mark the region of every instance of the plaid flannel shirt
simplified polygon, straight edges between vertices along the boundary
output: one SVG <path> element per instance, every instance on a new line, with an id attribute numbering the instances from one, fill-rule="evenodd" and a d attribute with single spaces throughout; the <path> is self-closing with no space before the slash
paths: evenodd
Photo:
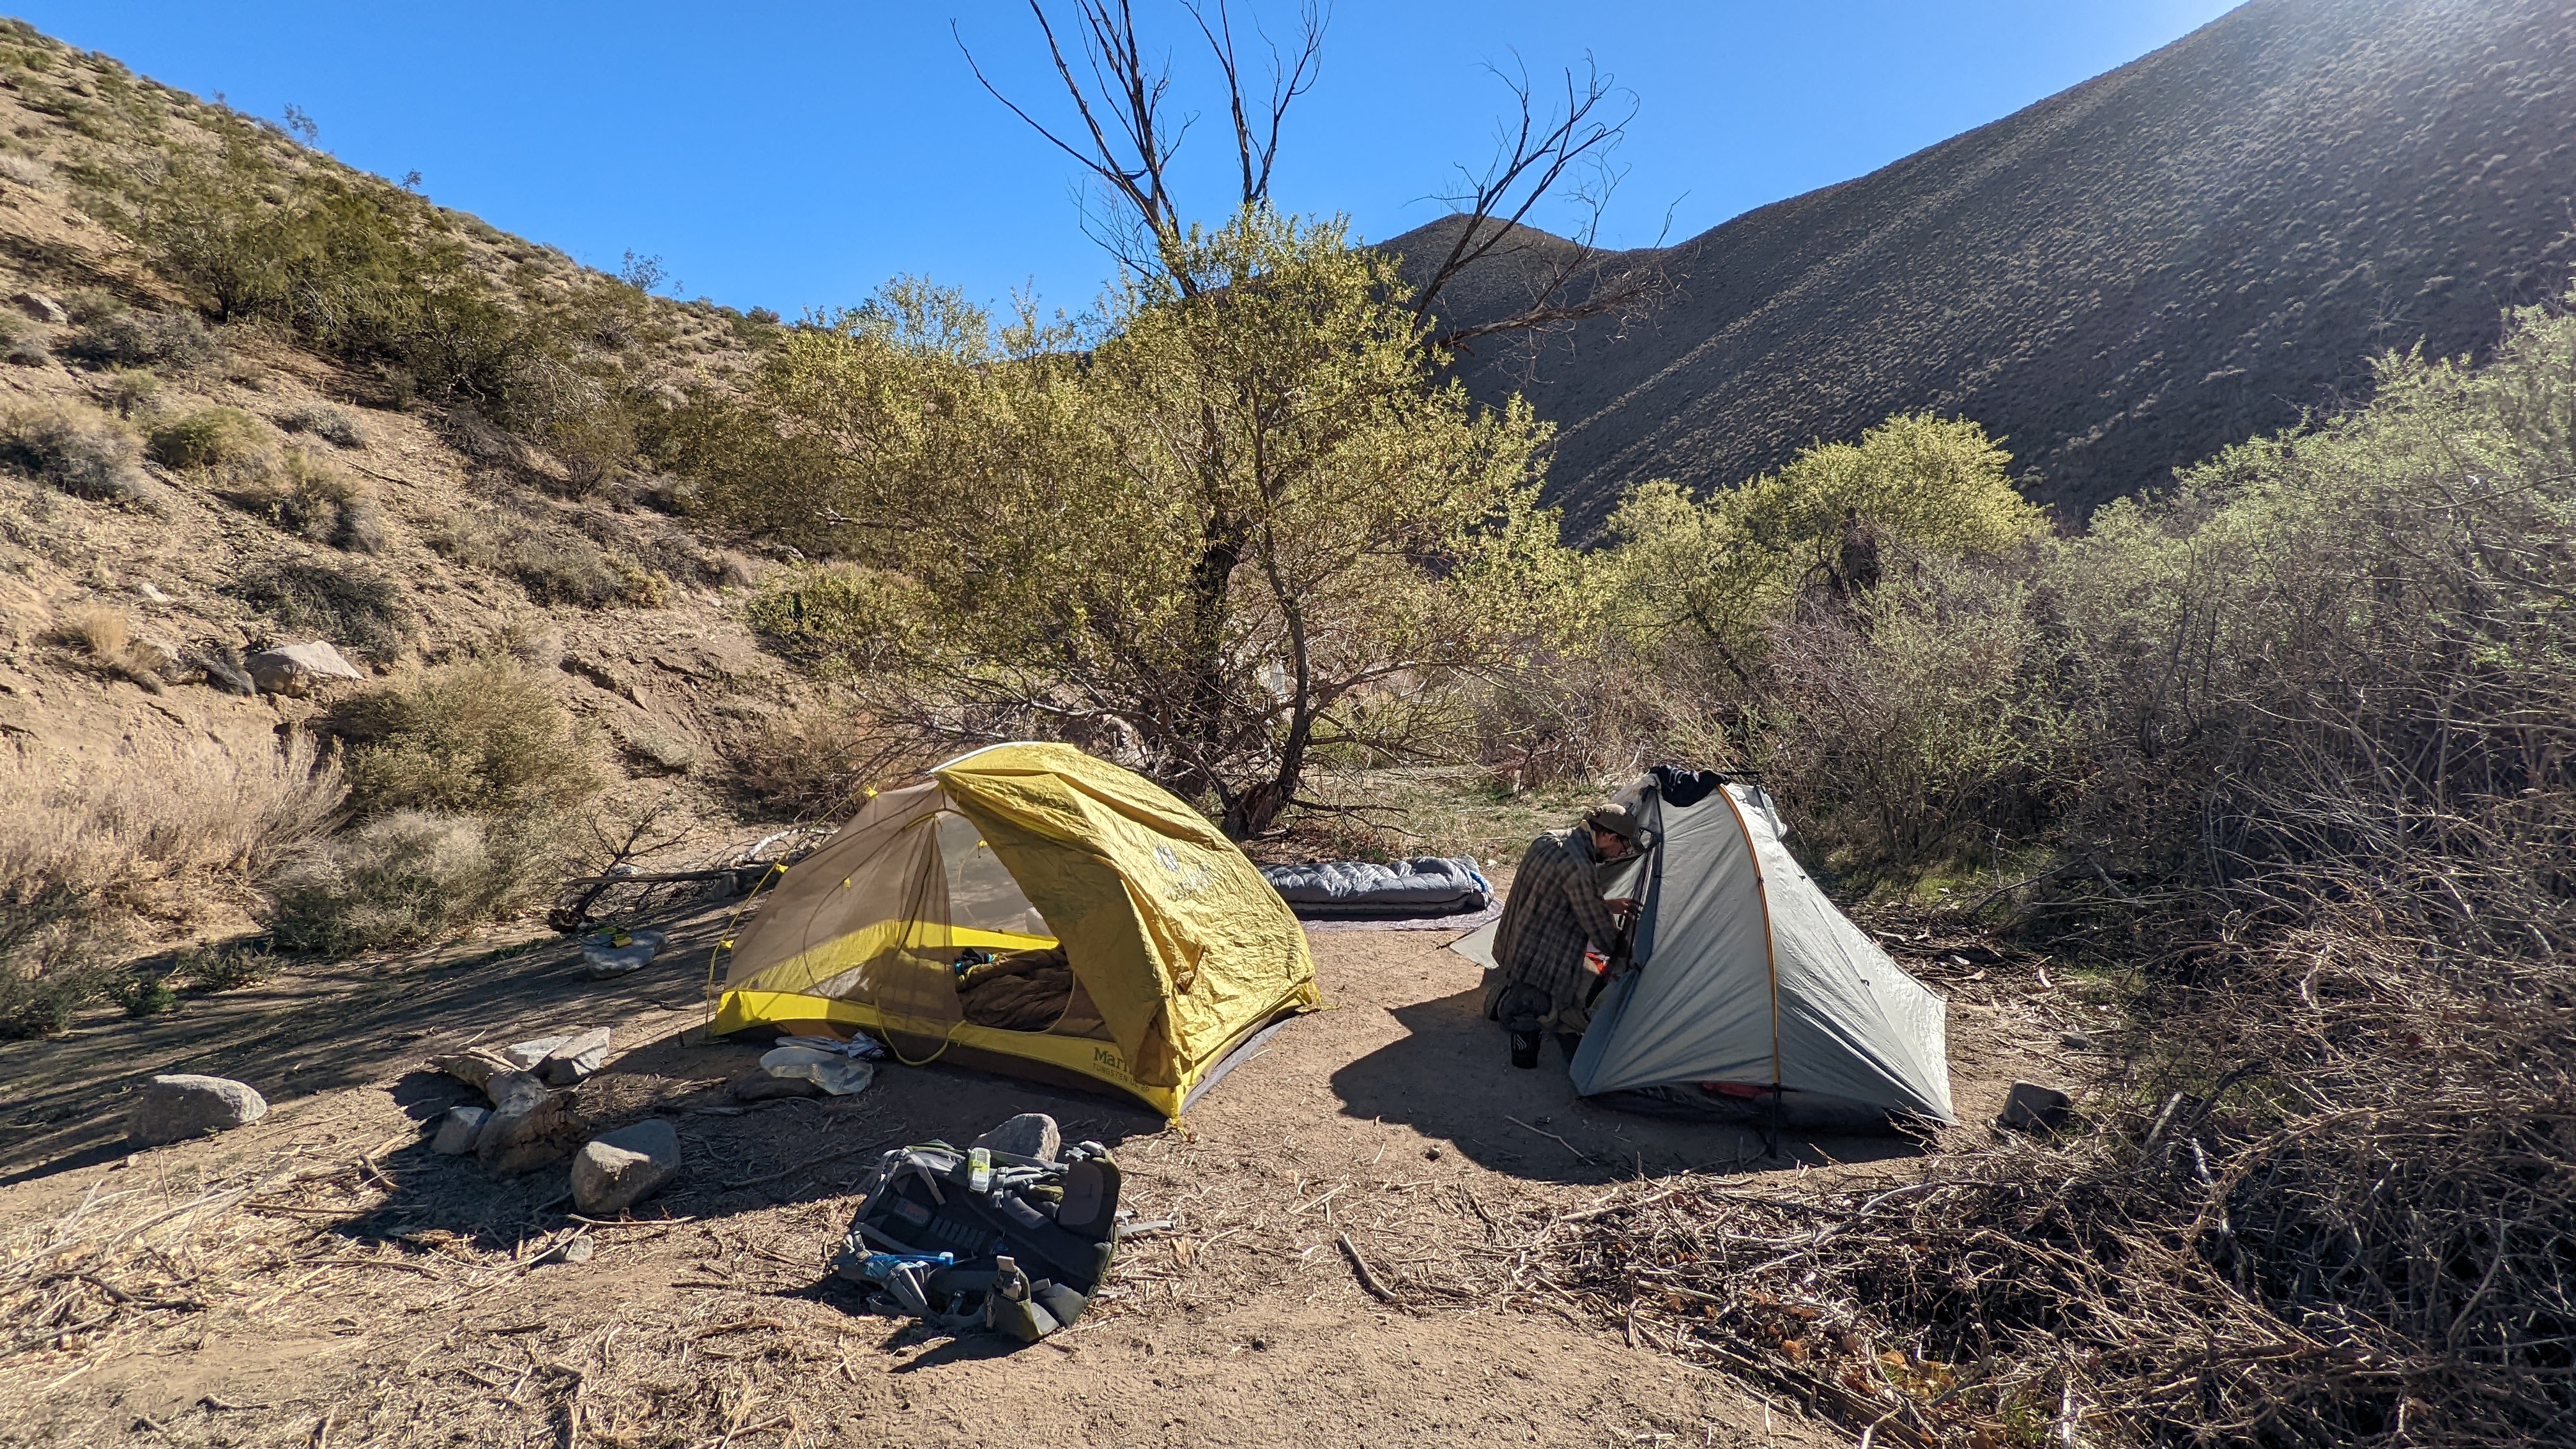
<path id="1" fill-rule="evenodd" d="M 1487 989 L 1486 1014 L 1497 1021 L 1525 1012 L 1539 1017 L 1544 1030 L 1579 1034 L 1588 1027 L 1588 996 L 1595 976 L 1584 967 L 1585 946 L 1611 957 L 1621 934 L 1597 885 L 1598 861 L 1587 830 L 1578 828 L 1542 834 L 1529 848 L 1514 877 L 1496 935 L 1494 957 L 1498 968 Z"/>

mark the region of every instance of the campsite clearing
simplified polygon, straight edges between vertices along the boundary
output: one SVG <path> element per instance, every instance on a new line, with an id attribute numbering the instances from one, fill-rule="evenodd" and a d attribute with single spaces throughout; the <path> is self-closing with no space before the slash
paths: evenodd
<path id="1" fill-rule="evenodd" d="M 1477 972 L 1433 933 L 1334 933 L 1312 939 L 1327 1011 L 1297 1019 L 1201 1102 L 1177 1132 L 1143 1107 L 965 1071 L 892 1069 L 859 1098 L 735 1104 L 719 1084 L 757 1061 L 755 1047 L 680 1045 L 697 1005 L 713 915 L 678 923 L 665 957 L 611 984 L 585 983 L 569 943 L 476 964 L 344 965 L 150 1023 L 105 1023 L 69 1040 L 7 1044 L 0 1191 L 0 1443 L 735 1443 L 1079 1444 L 1820 1443 L 1843 1439 L 1734 1379 L 1693 1367 L 1526 1274 L 1525 1244 L 1616 1182 L 1685 1168 L 1886 1176 L 1921 1161 L 1900 1141 L 1826 1140 L 1786 1168 L 1736 1129 L 1626 1116 L 1579 1105 L 1553 1051 L 1538 1072 L 1516 1072 L 1479 1008 Z M 1117 1150 L 1137 1221 L 1171 1221 L 1123 1247 L 1109 1298 L 1068 1332 L 1035 1347 L 927 1338 L 897 1321 L 854 1315 L 824 1276 L 820 1254 L 854 1206 L 846 1191 L 880 1144 L 969 1135 L 1026 1108 Z M 688 1171 L 629 1224 L 586 1226 L 567 1217 L 560 1169 L 500 1183 L 428 1150 L 423 1127 L 466 1091 L 418 1064 L 475 1036 L 502 1041 L 578 1015 L 639 1044 L 577 1089 L 583 1115 L 603 1125 L 659 1114 L 681 1125 Z M 2073 1019 L 2026 969 L 1952 981 L 1951 1052 L 1962 1134 L 1982 1136 L 2012 1077 L 2065 1075 L 2024 1043 L 2055 1043 Z M 221 1137 L 126 1157 L 112 1133 L 122 1090 L 179 1060 L 250 1079 L 277 1102 L 271 1118 Z M 585 1263 L 537 1261 L 585 1229 L 595 1250 Z M 1371 1296 L 1354 1257 L 1394 1301 Z"/>

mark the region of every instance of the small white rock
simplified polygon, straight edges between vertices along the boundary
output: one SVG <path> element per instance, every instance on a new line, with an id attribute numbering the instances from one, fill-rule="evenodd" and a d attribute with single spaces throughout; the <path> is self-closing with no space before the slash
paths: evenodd
<path id="1" fill-rule="evenodd" d="M 513 1044 L 502 1049 L 501 1054 L 511 1066 L 523 1071 L 534 1071 L 558 1047 L 571 1039 L 570 1035 L 549 1036 Z"/>
<path id="2" fill-rule="evenodd" d="M 547 1085 L 559 1087 L 573 1085 L 595 1072 L 604 1064 L 611 1042 L 611 1028 L 599 1027 L 563 1039 L 537 1064 L 536 1073 Z"/>

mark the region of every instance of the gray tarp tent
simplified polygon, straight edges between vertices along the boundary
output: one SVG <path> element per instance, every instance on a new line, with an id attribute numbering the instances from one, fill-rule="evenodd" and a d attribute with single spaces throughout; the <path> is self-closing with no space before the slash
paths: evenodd
<path id="1" fill-rule="evenodd" d="M 1763 791 L 1667 767 L 1629 791 L 1649 832 L 1649 848 L 1614 893 L 1634 892 L 1641 906 L 1631 969 L 1603 991 L 1569 1072 L 1584 1096 L 1620 1095 L 1640 1106 L 1772 1109 L 1775 1088 L 1784 1120 L 1807 1126 L 1865 1126 L 1904 1116 L 1954 1122 L 1946 1055 L 1946 1001 L 1911 977 L 1836 907 L 1782 844 L 1783 830 Z M 1492 927 L 1453 948 L 1491 967 Z"/>

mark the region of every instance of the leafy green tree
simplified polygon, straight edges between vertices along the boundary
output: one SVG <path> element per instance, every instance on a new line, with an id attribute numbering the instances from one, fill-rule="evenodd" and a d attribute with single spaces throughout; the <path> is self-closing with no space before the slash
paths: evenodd
<path id="1" fill-rule="evenodd" d="M 1650 650 L 1667 641 L 1709 649 L 1740 682 L 1749 685 L 1764 650 L 1764 628 L 1786 617 L 1802 592 L 1820 588 L 1849 599 L 1870 591 L 1884 551 L 1944 558 L 2000 554 L 2045 533 L 2043 514 L 2015 490 L 2008 475 L 2010 456 L 1974 422 L 1925 414 L 1896 415 L 1851 442 L 1820 443 L 1801 452 L 1783 469 L 1703 500 L 1664 480 L 1634 487 L 1607 523 L 1601 573 L 1613 615 Z"/>
<path id="2" fill-rule="evenodd" d="M 961 743 L 1038 732 L 1112 750 L 1185 792 L 1213 797 L 1236 834 L 1262 830 L 1291 802 L 1319 750 L 1411 754 L 1440 722 L 1439 687 L 1453 676 L 1505 668 L 1572 587 L 1577 572 L 1537 494 L 1545 429 L 1521 407 L 1479 414 L 1455 384 L 1442 384 L 1390 260 L 1349 246 L 1345 229 L 1248 209 L 1222 230 L 1189 232 L 1174 269 L 1128 280 L 1087 351 L 1027 318 L 998 333 L 952 299 L 911 284 L 794 339 L 739 413 L 703 422 L 699 438 L 721 442 L 705 495 L 719 513 L 845 559 L 770 591 L 755 616 L 780 646 L 852 681 L 877 717 Z"/>

